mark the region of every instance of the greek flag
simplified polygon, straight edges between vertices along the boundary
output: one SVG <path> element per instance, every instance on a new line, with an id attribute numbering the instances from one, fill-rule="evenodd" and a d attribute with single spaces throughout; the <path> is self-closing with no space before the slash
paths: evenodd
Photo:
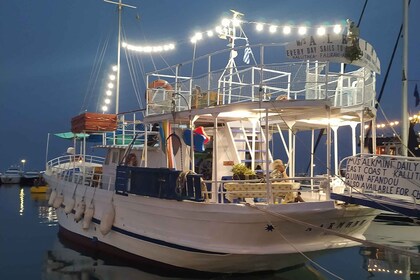
<path id="1" fill-rule="evenodd" d="M 243 59 L 244 63 L 249 64 L 250 62 L 250 55 L 252 54 L 252 50 L 248 45 L 244 50 L 244 54 Z"/>

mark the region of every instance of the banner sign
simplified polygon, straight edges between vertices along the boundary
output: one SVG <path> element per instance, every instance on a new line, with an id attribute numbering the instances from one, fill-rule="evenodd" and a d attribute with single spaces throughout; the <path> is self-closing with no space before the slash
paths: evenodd
<path id="1" fill-rule="evenodd" d="M 330 61 L 340 63 L 352 64 L 361 67 L 365 67 L 379 74 L 380 74 L 380 62 L 374 49 L 371 44 L 360 38 L 349 39 L 348 35 L 342 34 L 327 34 L 324 36 L 310 36 L 291 42 L 286 45 L 286 57 L 293 59 L 315 60 L 322 61 Z M 361 51 L 360 56 L 354 54 L 354 50 L 355 52 Z M 357 44 L 359 48 L 356 50 Z M 355 57 L 359 57 L 356 60 Z"/>
<path id="2" fill-rule="evenodd" d="M 413 197 L 420 200 L 420 161 L 411 161 L 400 159 L 395 159 L 380 157 L 352 157 L 347 160 L 346 173 L 346 184 L 356 188 L 360 188 L 365 191 L 373 191 L 379 193 L 399 195 Z"/>

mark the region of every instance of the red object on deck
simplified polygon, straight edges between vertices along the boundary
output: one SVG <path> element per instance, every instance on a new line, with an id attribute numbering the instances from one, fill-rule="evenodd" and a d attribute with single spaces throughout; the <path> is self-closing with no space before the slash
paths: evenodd
<path id="1" fill-rule="evenodd" d="M 206 133 L 205 134 L 204 127 L 202 126 L 198 126 L 198 127 L 194 129 L 194 133 L 196 133 L 204 136 L 205 137 L 204 144 L 207 144 L 209 142 L 210 138 Z"/>
<path id="2" fill-rule="evenodd" d="M 72 118 L 71 123 L 71 130 L 73 133 L 90 132 L 96 132 L 115 131 L 117 128 L 117 114 L 113 114 L 91 113 L 87 112 Z"/>

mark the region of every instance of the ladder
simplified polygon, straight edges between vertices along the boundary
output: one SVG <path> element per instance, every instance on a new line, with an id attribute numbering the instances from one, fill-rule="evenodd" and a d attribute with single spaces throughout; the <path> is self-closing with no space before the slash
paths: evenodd
<path id="1" fill-rule="evenodd" d="M 236 162 L 244 164 L 253 170 L 259 165 L 264 172 L 266 161 L 266 140 L 264 132 L 259 121 L 257 120 L 242 120 L 240 121 L 233 121 L 227 123 L 232 141 L 235 148 Z M 269 163 L 273 162 L 273 159 L 270 151 L 268 149 Z"/>

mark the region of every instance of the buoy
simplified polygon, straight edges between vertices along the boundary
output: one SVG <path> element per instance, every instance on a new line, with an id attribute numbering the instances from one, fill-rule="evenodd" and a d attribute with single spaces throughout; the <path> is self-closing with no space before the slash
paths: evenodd
<path id="1" fill-rule="evenodd" d="M 53 190 L 52 191 L 49 198 L 48 205 L 51 206 L 52 206 L 55 199 L 57 195 L 57 191 L 55 189 Z"/>
<path id="2" fill-rule="evenodd" d="M 100 232 L 104 235 L 108 234 L 110 231 L 114 222 L 115 216 L 115 208 L 112 202 L 105 210 L 102 216 L 102 218 L 100 224 Z"/>
<path id="3" fill-rule="evenodd" d="M 53 207 L 56 209 L 60 207 L 61 207 L 62 202 L 63 204 L 64 198 L 62 191 L 61 193 L 56 196 L 53 203 Z"/>
<path id="4" fill-rule="evenodd" d="M 71 213 L 74 207 L 75 203 L 75 199 L 73 198 L 72 198 L 68 200 L 65 205 L 64 212 L 67 214 Z"/>
<path id="5" fill-rule="evenodd" d="M 86 208 L 86 204 L 83 198 L 79 203 L 77 203 L 76 207 L 74 220 L 77 222 L 79 222 L 82 218 Z"/>
<path id="6" fill-rule="evenodd" d="M 84 214 L 84 220 L 83 218 L 82 228 L 85 230 L 89 229 L 90 224 L 94 214 L 94 206 L 92 202 L 89 207 L 86 210 Z"/>

